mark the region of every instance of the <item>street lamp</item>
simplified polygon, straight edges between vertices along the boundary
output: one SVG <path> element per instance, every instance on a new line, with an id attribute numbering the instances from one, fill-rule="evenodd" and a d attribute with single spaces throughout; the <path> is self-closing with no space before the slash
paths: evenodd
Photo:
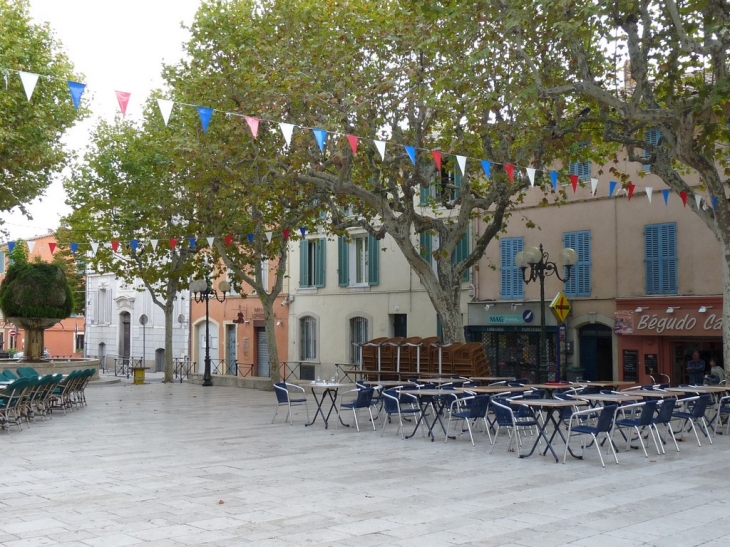
<path id="1" fill-rule="evenodd" d="M 540 284 L 540 309 L 541 313 L 540 336 L 538 352 L 539 374 L 539 381 L 547 381 L 548 362 L 547 362 L 548 352 L 545 319 L 545 298 L 544 283 L 547 276 L 554 275 L 565 284 L 570 279 L 572 268 L 578 260 L 577 252 L 571 248 L 564 248 L 559 254 L 560 262 L 568 269 L 565 278 L 561 277 L 556 263 L 549 261 L 549 254 L 543 250 L 542 243 L 538 247 L 529 247 L 515 255 L 515 263 L 522 271 L 523 280 L 525 284 L 539 280 Z"/>
<path id="2" fill-rule="evenodd" d="M 226 294 L 230 289 L 230 283 L 224 280 L 219 283 L 220 295 L 212 286 L 206 275 L 205 279 L 194 280 L 190 285 L 189 289 L 196 303 L 205 302 L 205 315 L 206 319 L 205 340 L 205 352 L 203 386 L 212 386 L 210 350 L 209 347 L 209 301 L 212 297 L 219 302 L 224 302 L 226 298 Z"/>

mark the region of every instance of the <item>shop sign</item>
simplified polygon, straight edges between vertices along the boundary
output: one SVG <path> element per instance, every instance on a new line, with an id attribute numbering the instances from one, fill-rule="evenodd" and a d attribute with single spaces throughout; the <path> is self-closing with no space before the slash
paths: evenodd
<path id="1" fill-rule="evenodd" d="M 486 321 L 490 324 L 497 324 L 508 325 L 523 324 L 524 320 L 522 315 L 489 315 Z"/>
<path id="2" fill-rule="evenodd" d="M 555 297 L 549 306 L 558 323 L 563 323 L 569 314 L 571 310 L 571 306 L 565 294 L 561 290 Z"/>
<path id="3" fill-rule="evenodd" d="M 644 314 L 639 317 L 634 326 L 634 334 L 690 334 L 691 332 L 720 331 L 722 328 L 722 316 L 718 314 L 709 314 L 705 317 L 698 317 L 688 313 L 684 315 L 661 316 L 657 314 Z"/>

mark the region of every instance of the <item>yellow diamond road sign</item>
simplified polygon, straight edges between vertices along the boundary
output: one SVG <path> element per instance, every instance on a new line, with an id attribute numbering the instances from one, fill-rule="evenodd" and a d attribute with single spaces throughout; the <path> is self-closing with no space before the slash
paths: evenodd
<path id="1" fill-rule="evenodd" d="M 549 307 L 557 321 L 560 323 L 563 323 L 569 314 L 571 310 L 570 304 L 568 300 L 563 292 L 559 292 L 555 297 L 551 303 Z"/>

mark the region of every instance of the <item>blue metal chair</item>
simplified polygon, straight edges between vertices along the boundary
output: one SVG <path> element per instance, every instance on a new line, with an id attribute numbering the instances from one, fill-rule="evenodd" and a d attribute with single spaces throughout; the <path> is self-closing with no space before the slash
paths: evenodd
<path id="1" fill-rule="evenodd" d="M 510 450 L 513 440 L 516 440 L 517 452 L 518 458 L 520 455 L 520 444 L 521 446 L 520 431 L 521 428 L 539 426 L 536 419 L 518 419 L 509 402 L 508 399 L 491 397 L 490 406 L 495 415 L 494 425 L 496 425 L 495 435 L 492 441 L 492 447 L 489 453 L 492 453 L 494 449 L 500 429 L 503 428 L 508 429 L 508 433 L 510 440 L 507 449 Z"/>
<path id="2" fill-rule="evenodd" d="M 354 401 L 345 403 L 340 398 L 339 412 L 341 418 L 341 412 L 342 408 L 352 409 L 354 417 L 357 431 L 359 432 L 359 424 L 357 418 L 357 409 L 367 409 L 373 426 L 373 430 L 375 430 L 375 425 L 372 413 L 372 406 L 371 404 L 374 392 L 374 388 L 358 389 L 352 390 L 348 393 L 357 393 L 357 397 Z M 336 430 L 338 425 L 340 420 L 337 420 L 336 425 Z"/>
<path id="3" fill-rule="evenodd" d="M 306 392 L 302 387 L 282 381 L 274 383 L 274 389 L 277 400 L 277 405 L 275 413 L 271 423 L 273 424 L 278 413 L 279 406 L 287 406 L 288 411 L 286 419 L 293 425 L 293 418 L 291 406 L 304 405 L 307 413 L 307 420 L 309 423 L 309 415 L 306 397 L 300 397 L 292 398 L 291 396 L 290 389 L 294 390 L 303 394 Z"/>
<path id="4" fill-rule="evenodd" d="M 652 425 L 660 442 L 659 446 L 662 448 L 662 452 L 667 453 L 663 446 L 664 442 L 659 433 L 658 425 L 664 425 L 667 433 L 672 437 L 677 451 L 679 452 L 679 447 L 673 430 L 671 426 L 674 410 L 676 406 L 677 400 L 676 398 L 665 398 L 659 404 L 657 416 L 652 419 Z"/>
<path id="5" fill-rule="evenodd" d="M 647 427 L 657 450 L 658 455 L 661 451 L 654 435 L 654 430 L 652 426 L 655 412 L 657 408 L 657 401 L 645 401 L 638 403 L 622 406 L 619 411 L 623 417 L 615 419 L 615 426 L 620 429 L 625 428 L 635 429 L 640 443 L 646 457 L 648 458 L 646 447 L 643 442 L 642 433 Z M 626 450 L 630 450 L 631 432 L 626 436 L 627 444 Z M 634 414 L 638 412 L 638 417 Z"/>
<path id="6" fill-rule="evenodd" d="M 718 403 L 717 410 L 717 415 L 715 419 L 714 427 L 713 432 L 716 436 L 718 425 L 722 425 L 722 418 L 723 414 L 727 415 L 730 414 L 730 395 L 721 398 Z M 730 428 L 730 418 L 726 418 L 725 424 L 726 428 L 725 434 L 728 435 Z"/>
<path id="7" fill-rule="evenodd" d="M 383 402 L 383 407 L 386 414 L 386 419 L 383 419 L 383 424 L 381 432 L 381 438 L 386 425 L 390 420 L 393 415 L 397 415 L 399 420 L 399 426 L 397 432 L 400 431 L 403 439 L 405 439 L 405 435 L 403 419 L 404 415 L 416 416 L 420 419 L 421 410 L 418 404 L 418 398 L 406 391 L 401 391 L 394 389 L 389 389 L 382 392 L 381 398 Z"/>
<path id="8" fill-rule="evenodd" d="M 447 434 L 445 440 L 445 444 L 448 440 L 448 432 L 452 419 L 465 421 L 468 429 L 472 445 L 475 446 L 472 431 L 471 423 L 476 424 L 480 419 L 483 420 L 486 430 L 491 442 L 491 436 L 489 433 L 489 428 L 486 417 L 490 399 L 490 395 L 480 395 L 478 396 L 459 399 L 452 401 L 449 414 L 449 419 L 447 425 Z M 468 406 L 465 410 L 459 405 L 467 402 Z"/>
<path id="9" fill-rule="evenodd" d="M 596 409 L 588 409 L 574 412 L 570 418 L 563 461 L 565 463 L 567 456 L 571 435 L 576 433 L 581 435 L 581 447 L 583 453 L 585 448 L 585 436 L 590 435 L 597 448 L 603 468 L 606 466 L 602 456 L 598 440 L 598 436 L 602 433 L 607 437 L 609 446 L 617 464 L 619 463 L 611 438 L 614 425 L 614 420 L 618 406 L 614 404 L 604 406 L 601 410 L 595 425 L 583 424 L 581 419 L 587 415 L 595 414 Z M 574 426 L 574 419 L 579 424 Z"/>
<path id="10" fill-rule="evenodd" d="M 708 405 L 711 401 L 711 397 L 707 394 L 697 396 L 688 398 L 682 400 L 687 410 L 681 410 L 673 412 L 673 418 L 678 419 L 683 419 L 684 421 L 680 430 L 681 432 L 687 424 L 690 424 L 694 433 L 699 446 L 702 446 L 695 425 L 697 422 L 704 429 L 703 433 L 708 437 L 710 444 L 713 444 L 712 438 L 704 416 Z M 687 406 L 687 403 L 694 403 L 690 406 Z"/>

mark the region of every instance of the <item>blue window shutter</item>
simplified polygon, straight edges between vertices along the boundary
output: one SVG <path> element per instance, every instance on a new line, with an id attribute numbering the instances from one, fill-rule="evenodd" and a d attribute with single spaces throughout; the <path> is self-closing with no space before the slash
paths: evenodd
<path id="1" fill-rule="evenodd" d="M 522 237 L 516 238 L 504 238 L 500 240 L 500 274 L 501 288 L 500 292 L 502 298 L 522 298 L 524 294 L 524 284 L 521 269 L 515 265 L 514 256 L 524 248 L 524 241 Z"/>
<path id="2" fill-rule="evenodd" d="M 430 264 L 434 263 L 433 262 L 432 249 L 432 239 L 430 234 L 426 232 L 421 232 L 419 235 L 420 255 Z"/>
<path id="3" fill-rule="evenodd" d="M 379 260 L 380 256 L 379 245 L 379 240 L 371 235 L 368 235 L 368 285 L 374 286 L 379 284 Z"/>
<path id="4" fill-rule="evenodd" d="M 338 239 L 338 285 L 341 287 L 349 285 L 349 259 L 348 244 L 345 237 L 340 236 Z"/>
<path id="5" fill-rule="evenodd" d="M 661 273 L 662 277 L 661 281 L 662 287 L 663 294 L 673 294 L 677 293 L 677 271 L 676 240 L 676 224 L 672 223 L 660 225 L 661 235 Z"/>
<path id="6" fill-rule="evenodd" d="M 655 294 L 661 294 L 660 253 L 659 249 L 660 245 L 659 239 L 660 235 L 659 225 L 647 225 L 645 228 L 645 270 L 646 294 L 650 295 Z"/>
<path id="7" fill-rule="evenodd" d="M 325 243 L 325 239 L 321 238 L 316 240 L 315 247 L 315 274 L 314 285 L 317 287 L 325 287 L 325 266 L 326 268 L 325 254 L 326 248 Z"/>
<path id="8" fill-rule="evenodd" d="M 564 247 L 569 247 L 574 249 L 578 255 L 578 261 L 571 271 L 571 276 L 564 288 L 565 294 L 569 296 L 590 296 L 591 292 L 591 231 L 580 231 L 578 232 L 568 232 L 564 233 Z M 567 268 L 563 267 L 563 276 L 567 275 Z"/>
<path id="9" fill-rule="evenodd" d="M 300 242 L 300 274 L 299 287 L 306 287 L 311 286 L 308 273 L 309 273 L 309 262 L 308 257 L 309 245 L 309 241 L 303 238 Z"/>
<path id="10" fill-rule="evenodd" d="M 645 137 L 648 143 L 655 146 L 658 145 L 659 141 L 661 137 L 661 131 L 656 128 L 652 128 L 647 130 Z M 650 170 L 651 164 L 644 164 L 644 170 L 646 171 Z M 649 157 L 650 153 L 646 150 L 643 151 L 643 157 Z"/>

